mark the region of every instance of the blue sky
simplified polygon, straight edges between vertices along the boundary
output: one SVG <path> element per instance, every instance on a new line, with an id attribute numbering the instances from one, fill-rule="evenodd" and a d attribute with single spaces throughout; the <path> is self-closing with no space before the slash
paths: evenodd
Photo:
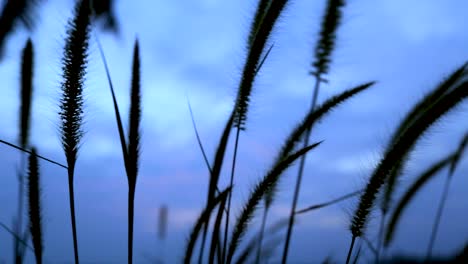
<path id="1" fill-rule="evenodd" d="M 115 11 L 120 24 L 119 36 L 96 30 L 105 51 L 123 115 L 127 116 L 133 38 L 138 36 L 141 45 L 143 110 L 141 171 L 137 182 L 134 255 L 136 263 L 146 263 L 160 256 L 170 263 L 181 259 L 187 235 L 206 198 L 208 174 L 196 142 L 187 105 L 189 97 L 203 142 L 211 161 L 223 126 L 234 101 L 246 51 L 245 44 L 256 1 L 170 0 L 136 1 L 116 0 Z M 311 141 L 326 141 L 309 155 L 298 208 L 333 198 L 360 188 L 365 182 L 397 123 L 411 106 L 450 72 L 468 59 L 468 34 L 465 17 L 468 3 L 461 0 L 404 1 L 400 0 L 353 0 L 346 6 L 329 76 L 319 95 L 320 102 L 332 95 L 367 81 L 378 80 L 374 87 L 339 107 L 317 127 L 312 136 Z M 294 0 L 290 3 L 274 31 L 270 41 L 274 47 L 255 84 L 247 127 L 241 138 L 234 206 L 237 210 L 247 198 L 250 189 L 268 168 L 283 140 L 308 109 L 314 81 L 308 74 L 325 1 Z M 127 244 L 127 185 L 110 94 L 94 36 L 90 42 L 90 53 L 86 87 L 85 136 L 78 161 L 75 183 L 77 224 L 80 252 L 83 263 L 125 263 Z M 20 53 L 28 35 L 33 39 L 36 55 L 32 142 L 44 156 L 65 162 L 58 135 L 58 100 L 60 96 L 60 62 L 66 23 L 74 1 L 48 0 L 38 10 L 39 20 L 34 33 L 21 29 L 8 40 L 0 69 L 2 92 L 0 99 L 0 139 L 15 142 L 18 134 L 19 64 Z M 348 224 L 357 200 L 351 201 L 299 217 L 290 252 L 291 262 L 317 262 L 328 256 L 339 262 L 344 260 L 350 238 Z M 64 263 L 72 261 L 73 253 L 69 215 L 67 179 L 65 170 L 41 161 L 45 232 L 45 263 Z M 444 177 L 442 173 L 417 197 L 404 217 L 394 243 L 388 253 L 424 254 Z M 411 183 L 416 174 L 434 161 L 451 152 L 467 129 L 467 105 L 464 104 L 438 123 L 421 141 L 413 154 L 400 184 L 404 187 Z M 468 201 L 466 197 L 468 161 L 465 157 L 454 178 L 435 250 L 439 254 L 451 254 L 468 240 Z M 21 154 L 5 146 L 0 146 L 0 186 L 1 222 L 10 224 L 16 213 L 17 183 L 15 173 Z M 296 167 L 284 175 L 272 215 L 276 220 L 287 214 L 292 196 Z M 157 239 L 157 214 L 161 204 L 169 207 L 168 239 L 163 243 Z M 0 263 L 11 261 L 11 236 L 0 230 Z M 369 237 L 374 239 L 377 223 L 370 222 Z M 28 262 L 32 262 L 32 254 L 28 251 Z M 227 172 L 221 182 L 227 183 Z M 256 230 L 257 217 L 252 230 Z"/>

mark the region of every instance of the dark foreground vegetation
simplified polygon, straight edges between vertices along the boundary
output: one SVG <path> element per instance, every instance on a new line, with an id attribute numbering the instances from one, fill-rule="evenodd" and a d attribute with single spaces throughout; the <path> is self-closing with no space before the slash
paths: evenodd
<path id="1" fill-rule="evenodd" d="M 360 197 L 349 222 L 349 248 L 345 250 L 348 258 L 337 261 L 341 263 L 359 263 L 362 250 L 370 251 L 376 263 L 461 263 L 467 260 L 467 244 L 460 246 L 460 250 L 450 258 L 440 260 L 433 257 L 433 250 L 452 178 L 457 176 L 457 170 L 468 143 L 468 133 L 455 140 L 459 143 L 452 153 L 433 164 L 429 164 L 412 185 L 397 197 L 395 190 L 412 151 L 431 126 L 461 104 L 465 104 L 468 96 L 468 65 L 454 65 L 453 71 L 432 87 L 429 93 L 417 102 L 394 129 L 380 160 L 362 188 L 331 201 L 301 209 L 297 208 L 306 155 L 314 155 L 320 151 L 320 145 L 327 142 L 326 138 L 318 139 L 313 136 L 314 126 L 336 108 L 343 112 L 341 105 L 378 85 L 378 80 L 364 80 L 362 84 L 350 88 L 318 104 L 317 99 L 322 83 L 334 81 L 328 79 L 338 29 L 347 4 L 345 0 L 328 0 L 314 50 L 314 57 L 310 65 L 310 74 L 316 79 L 311 94 L 310 108 L 285 139 L 270 167 L 252 188 L 240 212 L 232 219 L 232 191 L 236 186 L 237 147 L 242 143 L 242 134 L 249 126 L 249 107 L 256 77 L 275 45 L 268 41 L 275 25 L 288 4 L 288 0 L 259 0 L 247 41 L 247 54 L 238 87 L 234 106 L 226 120 L 214 157 L 207 157 L 194 122 L 194 128 L 209 177 L 205 205 L 188 236 L 182 263 L 264 263 L 273 250 L 281 251 L 281 263 L 288 263 L 288 253 L 297 216 L 335 204 L 352 197 Z M 61 164 L 53 157 L 45 157 L 29 143 L 31 111 L 34 87 L 34 42 L 27 40 L 21 58 L 21 76 L 18 139 L 16 143 L 1 140 L 1 143 L 21 151 L 24 156 L 18 176 L 18 212 L 13 228 L 2 222 L 2 227 L 11 234 L 14 241 L 15 263 L 22 263 L 25 255 L 29 251 L 34 254 L 37 263 L 42 263 L 43 249 L 48 246 L 43 243 L 43 226 L 40 162 L 49 162 L 61 167 L 68 174 L 70 213 L 75 264 L 80 261 L 74 200 L 74 182 L 80 179 L 74 174 L 83 137 L 82 123 L 87 111 L 83 107 L 83 94 L 91 29 L 97 17 L 105 17 L 106 27 L 116 31 L 117 23 L 111 9 L 112 1 L 77 0 L 74 10 L 74 16 L 70 18 L 63 51 L 60 108 L 58 114 L 61 145 L 66 158 L 66 164 Z M 105 57 L 105 48 L 97 43 L 107 74 L 109 89 L 112 98 L 119 138 L 128 184 L 128 264 L 133 262 L 133 249 L 134 200 L 138 178 L 140 151 L 140 123 L 142 111 L 140 85 L 140 59 L 139 42 L 136 38 L 133 53 L 133 63 L 129 68 L 132 78 L 130 89 L 130 115 L 125 129 Z M 424 185 L 436 176 L 445 177 L 443 193 L 438 195 L 437 211 L 425 257 L 419 261 L 408 258 L 396 258 L 392 261 L 381 257 L 392 241 L 400 219 L 416 194 L 424 190 Z M 21 22 L 31 28 L 35 21 L 30 14 L 42 2 L 31 0 L 5 0 L 0 19 L 0 49 Z M 284 172 L 298 162 L 296 179 L 289 217 L 273 227 L 266 226 Z M 380 219 L 379 235 L 374 245 L 367 237 L 366 227 L 373 210 Z M 272 228 L 286 230 L 282 243 L 271 243 Z M 228 171 L 229 186 L 219 184 L 224 166 Z M 252 218 L 261 217 L 261 230 L 252 230 Z M 234 140 L 233 157 L 226 157 L 229 139 Z M 254 234 L 250 241 L 245 239 L 248 232 Z"/>

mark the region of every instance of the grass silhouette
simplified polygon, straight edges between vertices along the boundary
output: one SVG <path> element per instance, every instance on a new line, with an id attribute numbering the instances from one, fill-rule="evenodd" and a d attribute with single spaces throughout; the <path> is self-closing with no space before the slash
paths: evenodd
<path id="1" fill-rule="evenodd" d="M 301 119 L 291 129 L 264 173 L 247 192 L 247 198 L 235 214 L 233 202 L 241 175 L 235 170 L 239 161 L 240 133 L 247 130 L 251 103 L 254 99 L 252 95 L 260 69 L 267 63 L 275 44 L 271 43 L 272 32 L 287 8 L 295 6 L 286 0 L 259 0 L 246 39 L 246 55 L 237 88 L 235 101 L 224 121 L 220 137 L 212 140 L 217 144 L 211 161 L 200 136 L 190 103 L 188 103 L 191 121 L 201 155 L 207 168 L 208 182 L 204 206 L 186 239 L 181 263 L 264 263 L 276 251 L 282 248 L 281 263 L 288 263 L 288 253 L 297 216 L 342 202 L 353 197 L 360 196 L 349 222 L 351 237 L 349 249 L 341 249 L 347 254 L 346 263 L 359 263 L 366 249 L 370 249 L 378 264 L 381 260 L 381 251 L 386 250 L 393 240 L 396 231 L 401 225 L 400 220 L 416 195 L 424 191 L 423 186 L 447 167 L 449 172 L 436 215 L 427 252 L 427 261 L 433 260 L 433 248 L 446 203 L 450 184 L 462 159 L 468 140 L 467 134 L 460 140 L 458 148 L 443 158 L 429 165 L 403 193 L 397 203 L 393 203 L 400 187 L 397 183 L 402 176 L 410 155 L 430 128 L 459 106 L 465 103 L 468 96 L 468 63 L 459 66 L 417 103 L 397 125 L 376 167 L 372 170 L 366 183 L 354 192 L 297 210 L 307 153 L 320 156 L 322 146 L 329 142 L 327 137 L 315 139 L 309 144 L 312 129 L 334 111 L 346 111 L 347 102 L 370 90 L 378 92 L 378 81 L 368 81 L 332 96 L 320 104 L 317 99 L 322 83 L 332 81 L 327 78 L 345 3 L 341 0 L 328 0 L 321 24 L 310 73 L 315 80 L 311 106 Z M 115 145 L 120 145 L 128 187 L 128 212 L 127 263 L 134 263 L 134 249 L 135 196 L 143 146 L 141 142 L 142 128 L 141 124 L 144 94 L 142 93 L 141 58 L 145 58 L 140 49 L 140 40 L 135 38 L 131 69 L 128 126 L 125 130 L 105 53 L 106 47 L 102 46 L 97 35 L 91 39 L 92 22 L 105 16 L 108 29 L 117 30 L 116 17 L 112 10 L 112 1 L 97 2 L 88 0 L 78 0 L 75 5 L 73 17 L 68 22 L 62 59 L 61 90 L 58 115 L 60 119 L 59 129 L 61 145 L 66 158 L 66 165 L 56 161 L 56 157 L 43 157 L 30 143 L 33 95 L 33 78 L 34 52 L 32 40 L 28 39 L 22 53 L 18 140 L 15 144 L 0 138 L 0 143 L 19 151 L 23 157 L 28 157 L 27 183 L 28 229 L 23 231 L 23 174 L 19 174 L 18 213 L 13 229 L 1 222 L 1 227 L 11 235 L 14 241 L 15 263 L 22 263 L 25 249 L 32 250 L 37 263 L 45 262 L 43 255 L 47 228 L 43 228 L 44 206 L 40 181 L 39 161 L 51 163 L 67 170 L 71 225 L 75 263 L 79 263 L 78 231 L 74 189 L 76 165 L 84 135 L 83 122 L 85 115 L 83 90 L 87 89 L 85 79 L 89 65 L 88 56 L 90 42 L 96 41 L 106 73 L 118 135 Z M 297 161 L 299 166 L 295 185 L 291 187 L 292 201 L 288 216 L 269 228 L 270 211 L 277 198 L 279 190 L 288 169 L 294 166 Z M 13 21 L 27 16 L 31 2 L 23 1 L 24 6 L 12 13 L 8 23 L 4 23 L 0 42 L 14 31 Z M 381 210 L 379 233 L 376 247 L 367 229 L 372 213 Z M 160 221 L 160 240 L 165 239 L 167 226 L 172 225 L 165 206 Z M 253 223 L 263 204 L 259 228 Z M 465 247 L 454 259 L 458 261 L 466 257 Z M 232 163 L 226 161 L 232 139 Z M 229 171 L 225 176 L 223 170 Z"/>

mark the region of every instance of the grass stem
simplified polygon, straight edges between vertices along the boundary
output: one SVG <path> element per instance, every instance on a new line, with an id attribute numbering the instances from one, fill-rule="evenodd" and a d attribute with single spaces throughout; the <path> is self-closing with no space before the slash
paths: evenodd
<path id="1" fill-rule="evenodd" d="M 346 264 L 349 264 L 351 257 L 353 249 L 355 242 L 356 236 L 353 235 L 352 238 L 350 246 L 347 257 Z"/>
<path id="2" fill-rule="evenodd" d="M 304 154 L 301 158 L 298 173 L 296 180 L 295 188 L 294 193 L 293 200 L 289 217 L 289 222 L 286 236 L 284 249 L 282 259 L 282 263 L 285 264 L 287 261 L 288 254 L 290 241 L 292 234 L 293 224 L 294 226 L 295 213 L 302 180 L 306 157 Z M 310 108 L 310 112 L 314 111 L 316 104 L 319 90 L 320 86 L 320 76 L 317 75 L 314 90 L 311 107 Z M 303 147 L 309 146 L 309 140 L 311 132 L 311 128 L 308 128 L 304 137 L 304 142 Z"/>

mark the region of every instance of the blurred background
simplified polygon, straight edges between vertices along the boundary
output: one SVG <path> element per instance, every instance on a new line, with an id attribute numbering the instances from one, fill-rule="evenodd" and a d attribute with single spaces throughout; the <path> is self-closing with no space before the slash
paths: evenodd
<path id="1" fill-rule="evenodd" d="M 132 47 L 137 36 L 141 44 L 143 110 L 141 167 L 136 189 L 135 214 L 134 259 L 136 263 L 174 263 L 182 259 L 188 232 L 204 206 L 208 184 L 208 172 L 197 144 L 187 104 L 190 100 L 201 138 L 211 161 L 223 127 L 234 101 L 246 53 L 247 37 L 257 2 L 253 0 L 137 0 L 113 0 L 111 27 L 107 16 L 94 23 L 90 45 L 85 97 L 85 135 L 78 159 L 75 180 L 75 200 L 80 256 L 83 263 L 125 263 L 127 250 L 127 183 L 109 88 L 95 37 L 100 40 L 107 58 L 123 117 L 128 116 Z M 465 27 L 468 2 L 461 0 L 380 0 L 348 1 L 328 77 L 329 83 L 323 86 L 319 95 L 319 102 L 341 91 L 372 80 L 379 81 L 374 87 L 339 107 L 313 130 L 311 142 L 324 140 L 322 146 L 308 155 L 298 208 L 328 200 L 362 188 L 398 122 L 416 101 L 468 58 L 468 32 Z M 295 0 L 290 2 L 273 33 L 270 43 L 274 46 L 255 83 L 246 131 L 241 134 L 234 199 L 235 217 L 254 184 L 264 175 L 286 136 L 309 108 L 314 80 L 308 73 L 312 68 L 313 53 L 326 1 Z M 32 38 L 35 50 L 34 86 L 31 142 L 42 155 L 63 163 L 65 159 L 59 140 L 58 103 L 60 96 L 61 60 L 67 21 L 71 17 L 74 0 L 43 0 L 36 3 L 32 31 L 20 25 L 5 39 L 0 67 L 0 139 L 17 143 L 21 51 L 28 37 Z M 289 255 L 291 263 L 316 263 L 328 257 L 339 262 L 344 261 L 351 237 L 348 228 L 351 214 L 357 201 L 349 200 L 338 205 L 298 216 Z M 44 231 L 44 263 L 72 263 L 73 257 L 66 170 L 41 161 Z M 394 242 L 386 253 L 424 256 L 445 174 L 437 177 L 419 194 L 403 217 Z M 454 150 L 468 127 L 467 105 L 463 104 L 431 129 L 413 153 L 400 183 L 401 188 L 409 185 L 417 174 L 433 162 Z M 461 162 L 452 184 L 434 251 L 439 256 L 450 255 L 465 245 L 468 238 L 468 200 L 466 194 L 468 183 L 468 159 Z M 22 153 L 0 144 L 0 222 L 11 226 L 17 210 L 17 171 Z M 279 198 L 272 208 L 271 223 L 289 214 L 297 166 L 286 173 L 280 186 Z M 12 263 L 13 241 L 10 234 L 0 229 L 0 263 Z M 158 216 L 167 207 L 167 231 L 158 236 Z M 371 222 L 368 228 L 370 241 L 375 241 L 378 223 Z M 250 233 L 257 231 L 260 219 L 256 216 Z M 33 263 L 33 254 L 28 251 L 26 262 Z M 224 187 L 228 181 L 227 170 L 221 180 Z M 271 259 L 274 264 L 282 254 L 275 254 Z M 364 259 L 372 260 L 372 254 L 366 251 Z"/>

